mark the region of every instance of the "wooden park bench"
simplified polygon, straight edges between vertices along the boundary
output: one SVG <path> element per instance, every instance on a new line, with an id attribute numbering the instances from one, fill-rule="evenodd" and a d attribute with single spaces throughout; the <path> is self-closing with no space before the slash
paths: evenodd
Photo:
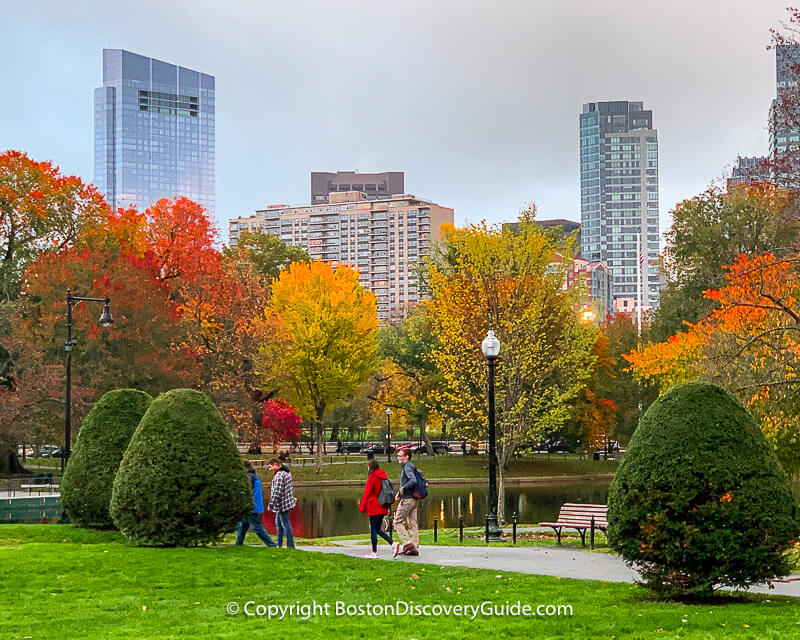
<path id="1" fill-rule="evenodd" d="M 39 483 L 35 484 L 23 484 L 19 487 L 22 489 L 28 489 L 29 495 L 34 490 L 40 492 L 43 490 L 51 491 L 55 490 L 59 488 L 59 484 L 51 483 Z"/>
<path id="2" fill-rule="evenodd" d="M 562 505 L 556 522 L 540 522 L 539 526 L 554 528 L 557 538 L 557 544 L 561 545 L 561 533 L 563 528 L 574 529 L 580 533 L 583 546 L 586 546 L 585 537 L 586 531 L 590 530 L 591 534 L 590 538 L 592 549 L 594 545 L 594 532 L 597 528 L 605 533 L 607 526 L 607 505 L 599 504 L 566 503 Z"/>

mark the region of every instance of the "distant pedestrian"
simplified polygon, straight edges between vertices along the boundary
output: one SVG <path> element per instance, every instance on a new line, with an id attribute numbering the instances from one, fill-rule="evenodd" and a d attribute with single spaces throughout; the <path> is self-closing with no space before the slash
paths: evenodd
<path id="1" fill-rule="evenodd" d="M 248 529 L 252 527 L 254 532 L 267 546 L 272 547 L 277 546 L 264 528 L 262 520 L 263 512 L 263 498 L 260 478 L 249 461 L 245 461 L 244 465 L 251 483 L 253 492 L 253 501 L 254 507 L 251 513 L 243 520 L 238 524 L 236 545 L 242 545 Z"/>
<path id="2" fill-rule="evenodd" d="M 378 535 L 394 547 L 391 535 L 382 529 L 383 518 L 388 514 L 394 498 L 393 489 L 385 471 L 381 469 L 378 461 L 373 459 L 369 463 L 368 468 L 369 472 L 367 481 L 359 507 L 360 512 L 367 514 L 369 518 L 372 553 L 365 555 L 365 558 L 378 558 L 377 547 Z M 388 493 L 383 491 L 384 487 L 388 488 Z"/>
<path id="3" fill-rule="evenodd" d="M 400 554 L 415 556 L 419 555 L 419 534 L 417 516 L 418 503 L 413 494 L 417 483 L 415 465 L 410 461 L 411 452 L 404 448 L 397 452 L 398 462 L 401 466 L 400 488 L 396 496 L 400 501 L 395 511 L 393 525 L 403 544 L 402 549 L 398 543 L 393 543 L 393 556 L 395 557 Z"/>
<path id="4" fill-rule="evenodd" d="M 277 546 L 281 547 L 285 535 L 288 548 L 294 548 L 294 538 L 289 518 L 289 512 L 296 504 L 296 499 L 293 492 L 293 482 L 291 473 L 287 465 L 283 464 L 276 458 L 272 458 L 269 462 L 269 468 L 274 474 L 271 486 L 268 509 L 275 513 L 275 521 L 277 532 Z"/>

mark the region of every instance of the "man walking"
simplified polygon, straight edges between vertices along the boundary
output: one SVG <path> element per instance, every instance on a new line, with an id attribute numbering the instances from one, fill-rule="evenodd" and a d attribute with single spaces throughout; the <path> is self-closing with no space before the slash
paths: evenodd
<path id="1" fill-rule="evenodd" d="M 265 530 L 262 523 L 263 507 L 263 498 L 260 479 L 254 468 L 249 461 L 245 461 L 244 464 L 251 482 L 253 493 L 253 498 L 254 508 L 247 518 L 239 523 L 237 533 L 236 545 L 242 545 L 248 529 L 252 527 L 254 532 L 267 546 L 272 547 L 277 546 Z"/>
<path id="2" fill-rule="evenodd" d="M 277 546 L 281 548 L 284 535 L 286 536 L 287 548 L 294 548 L 294 538 L 289 518 L 289 512 L 296 504 L 296 499 L 293 492 L 293 482 L 291 473 L 286 465 L 281 463 L 277 458 L 272 458 L 269 462 L 269 468 L 273 471 L 274 475 L 271 485 L 270 497 L 268 509 L 276 514 L 275 521 L 277 532 Z"/>
<path id="3" fill-rule="evenodd" d="M 401 549 L 400 543 L 393 543 L 393 558 L 401 553 L 411 556 L 419 556 L 419 534 L 417 516 L 417 501 L 413 496 L 417 482 L 415 465 L 410 461 L 411 455 L 410 451 L 406 448 L 398 450 L 397 455 L 398 462 L 401 466 L 400 489 L 396 497 L 400 500 L 394 515 L 393 525 L 403 544 Z"/>

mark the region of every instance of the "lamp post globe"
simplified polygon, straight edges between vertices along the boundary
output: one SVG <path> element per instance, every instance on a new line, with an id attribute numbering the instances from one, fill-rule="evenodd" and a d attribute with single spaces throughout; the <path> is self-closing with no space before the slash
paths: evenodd
<path id="1" fill-rule="evenodd" d="M 500 353 L 501 343 L 491 328 L 482 342 L 482 351 L 488 363 L 488 429 L 489 451 L 489 510 L 486 527 L 487 541 L 503 541 L 503 533 L 498 524 L 497 466 L 496 447 L 495 402 L 495 372 L 497 359 Z"/>

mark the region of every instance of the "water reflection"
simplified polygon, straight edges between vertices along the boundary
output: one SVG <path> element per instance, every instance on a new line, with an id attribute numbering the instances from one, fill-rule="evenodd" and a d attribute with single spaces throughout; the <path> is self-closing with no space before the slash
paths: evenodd
<path id="1" fill-rule="evenodd" d="M 362 491 L 358 488 L 326 488 L 322 489 L 297 489 L 298 507 L 294 510 L 292 523 L 295 534 L 304 537 L 322 537 L 363 533 L 368 530 L 366 517 L 357 510 Z M 513 486 L 506 490 L 506 513 L 509 520 L 513 512 L 518 513 L 520 522 L 527 523 L 549 520 L 557 516 L 560 506 L 566 502 L 605 503 L 609 481 L 571 482 L 559 484 Z M 458 528 L 459 516 L 464 518 L 464 526 L 483 526 L 488 504 L 488 489 L 486 485 L 434 486 L 430 488 L 430 497 L 420 502 L 418 513 L 420 528 L 432 528 L 434 518 L 438 518 L 439 526 L 446 528 Z"/>

